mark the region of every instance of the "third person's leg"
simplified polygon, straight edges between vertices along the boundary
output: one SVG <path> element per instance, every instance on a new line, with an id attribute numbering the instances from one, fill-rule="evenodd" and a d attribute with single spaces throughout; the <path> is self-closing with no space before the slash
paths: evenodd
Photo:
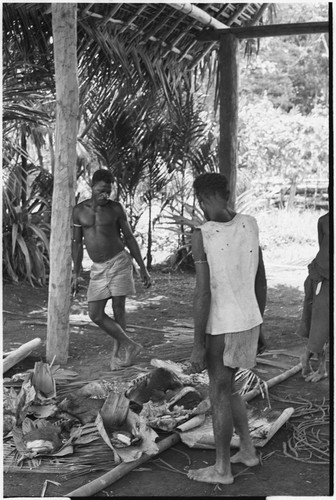
<path id="1" fill-rule="evenodd" d="M 248 466 L 256 466 L 259 462 L 249 431 L 247 413 L 245 403 L 235 386 L 235 373 L 232 379 L 232 385 L 231 404 L 234 427 L 240 439 L 240 451 L 231 457 L 231 463 L 241 462 Z"/>
<path id="2" fill-rule="evenodd" d="M 105 313 L 105 307 L 108 299 L 103 300 L 95 301 L 91 301 L 88 303 L 89 315 L 93 322 L 94 322 L 117 342 L 117 346 L 113 345 L 113 355 L 117 352 L 116 357 L 111 360 L 111 369 L 113 370 L 121 367 L 114 364 L 125 366 L 132 364 L 134 357 L 141 351 L 141 346 L 129 338 L 120 324 Z M 119 348 L 123 346 L 125 348 L 126 354 L 124 359 L 119 357 Z"/>
<path id="3" fill-rule="evenodd" d="M 230 456 L 230 444 L 233 432 L 233 425 L 231 407 L 231 382 L 234 370 L 223 365 L 224 335 L 219 335 L 213 336 L 207 335 L 207 362 L 210 385 L 209 389 L 212 412 L 213 427 L 216 450 L 216 460 L 215 465 L 201 469 L 189 471 L 188 477 L 197 481 L 213 483 L 230 484 L 234 481 L 231 471 Z"/>

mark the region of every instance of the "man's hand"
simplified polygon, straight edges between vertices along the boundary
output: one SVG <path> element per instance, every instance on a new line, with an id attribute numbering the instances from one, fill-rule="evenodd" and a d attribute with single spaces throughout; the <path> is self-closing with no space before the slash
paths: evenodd
<path id="1" fill-rule="evenodd" d="M 141 268 L 140 272 L 141 276 L 141 280 L 143 281 L 145 288 L 149 288 L 151 285 L 151 278 L 146 268 L 144 267 L 145 268 Z"/>
<path id="2" fill-rule="evenodd" d="M 205 346 L 194 346 L 192 351 L 190 360 L 191 364 L 190 373 L 198 373 L 203 371 L 206 367 L 206 350 Z"/>
<path id="3" fill-rule="evenodd" d="M 74 297 L 79 290 L 79 276 L 75 273 L 73 272 L 71 280 L 71 295 Z"/>

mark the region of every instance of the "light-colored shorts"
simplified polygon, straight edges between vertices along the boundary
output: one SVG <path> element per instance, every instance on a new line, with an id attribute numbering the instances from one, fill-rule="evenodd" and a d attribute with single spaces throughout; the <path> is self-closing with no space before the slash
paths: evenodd
<path id="1" fill-rule="evenodd" d="M 135 294 L 135 289 L 133 275 L 133 269 L 132 258 L 128 252 L 123 250 L 109 260 L 102 263 L 93 263 L 90 274 L 90 281 L 87 294 L 87 298 L 88 302 L 97 301 L 107 299 L 113 296 L 125 296 Z"/>
<path id="2" fill-rule="evenodd" d="M 253 368 L 256 364 L 257 349 L 260 330 L 260 324 L 252 329 L 244 331 L 224 334 L 224 342 L 223 365 L 232 368 L 237 368 L 248 369 Z"/>

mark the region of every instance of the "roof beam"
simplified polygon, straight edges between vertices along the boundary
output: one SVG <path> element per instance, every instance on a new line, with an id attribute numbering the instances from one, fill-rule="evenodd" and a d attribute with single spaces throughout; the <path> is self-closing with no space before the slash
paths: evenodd
<path id="1" fill-rule="evenodd" d="M 169 6 L 188 15 L 204 25 L 213 28 L 217 30 L 223 30 L 229 27 L 217 20 L 201 9 L 192 4 L 184 3 L 170 3 Z"/>
<path id="2" fill-rule="evenodd" d="M 256 25 L 256 24 L 262 16 L 263 14 L 269 6 L 269 3 L 264 3 L 259 10 L 252 19 L 250 25 Z"/>
<path id="3" fill-rule="evenodd" d="M 246 3 L 242 3 L 239 7 L 237 7 L 235 12 L 229 18 L 227 22 L 228 26 L 231 26 L 238 18 L 245 9 L 247 4 Z"/>
<path id="4" fill-rule="evenodd" d="M 279 24 L 230 28 L 205 31 L 196 36 L 197 40 L 205 42 L 214 41 L 218 41 L 222 35 L 226 35 L 230 34 L 235 35 L 237 39 L 258 38 L 277 36 L 283 36 L 296 35 L 320 33 L 324 33 L 329 31 L 329 22 L 311 22 L 309 23 L 299 23 Z"/>

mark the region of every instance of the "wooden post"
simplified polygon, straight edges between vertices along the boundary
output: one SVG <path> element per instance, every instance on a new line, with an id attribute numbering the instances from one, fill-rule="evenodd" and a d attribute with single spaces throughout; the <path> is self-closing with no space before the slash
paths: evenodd
<path id="1" fill-rule="evenodd" d="M 226 176 L 229 182 L 230 195 L 229 206 L 234 209 L 235 202 L 236 176 L 237 140 L 238 112 L 238 74 L 237 51 L 237 38 L 232 35 L 220 36 L 219 58 L 220 84 L 219 90 L 220 106 L 220 118 L 219 165 L 220 172 Z"/>
<path id="2" fill-rule="evenodd" d="M 56 130 L 55 163 L 51 224 L 48 318 L 46 356 L 48 363 L 55 357 L 56 363 L 66 363 L 68 358 L 69 338 L 69 330 L 71 267 L 71 222 L 76 175 L 76 146 L 78 122 L 78 108 L 77 49 L 77 3 L 52 3 L 52 18 L 54 50 L 56 92 Z"/>

